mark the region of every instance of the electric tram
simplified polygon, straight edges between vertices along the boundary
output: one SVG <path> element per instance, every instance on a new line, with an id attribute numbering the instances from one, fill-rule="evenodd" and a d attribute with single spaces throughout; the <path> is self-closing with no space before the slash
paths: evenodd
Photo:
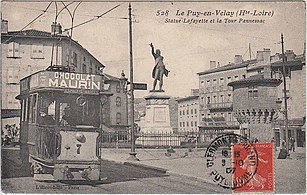
<path id="1" fill-rule="evenodd" d="M 100 145 L 102 141 L 103 121 L 103 106 L 107 99 L 112 94 L 104 89 L 104 75 L 87 74 L 71 72 L 66 68 L 62 67 L 53 67 L 46 70 L 37 72 L 27 77 L 23 78 L 20 82 L 20 93 L 16 98 L 20 100 L 21 106 L 20 131 L 20 136 L 21 158 L 24 164 L 30 168 L 35 180 L 53 180 L 57 181 L 74 180 L 85 180 L 96 181 L 100 179 L 101 154 Z"/>

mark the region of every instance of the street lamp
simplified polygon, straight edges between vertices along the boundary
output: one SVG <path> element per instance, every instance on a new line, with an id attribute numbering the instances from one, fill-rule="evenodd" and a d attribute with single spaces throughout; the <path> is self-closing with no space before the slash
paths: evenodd
<path id="1" fill-rule="evenodd" d="M 125 93 L 126 107 L 126 111 L 128 117 L 128 93 L 127 88 L 129 83 L 128 78 L 125 77 L 125 74 L 123 69 L 121 73 L 121 78 L 119 79 L 120 81 L 120 86 L 123 91 L 124 95 Z M 127 116 L 126 124 L 128 124 L 128 118 Z"/>
<path id="2" fill-rule="evenodd" d="M 281 34 L 281 38 L 282 52 L 282 64 L 283 72 L 282 70 L 283 76 L 283 89 L 284 101 L 284 105 L 285 113 L 284 111 L 285 121 L 284 120 L 285 127 L 285 131 L 286 131 L 285 135 L 286 149 L 287 153 L 289 153 L 289 148 L 288 131 L 288 107 L 287 100 L 286 83 L 286 67 L 285 62 L 286 62 L 284 50 L 284 45 L 283 34 Z"/>

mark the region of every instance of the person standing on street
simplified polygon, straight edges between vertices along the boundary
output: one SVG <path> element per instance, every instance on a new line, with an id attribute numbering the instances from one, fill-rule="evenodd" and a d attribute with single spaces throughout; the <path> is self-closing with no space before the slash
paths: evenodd
<path id="1" fill-rule="evenodd" d="M 290 141 L 290 151 L 296 152 L 295 151 L 295 141 L 294 137 L 291 137 L 289 141 Z"/>

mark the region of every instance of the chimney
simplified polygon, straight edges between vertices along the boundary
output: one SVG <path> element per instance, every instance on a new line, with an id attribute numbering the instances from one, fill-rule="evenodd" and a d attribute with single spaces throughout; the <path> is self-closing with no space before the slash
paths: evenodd
<path id="1" fill-rule="evenodd" d="M 263 60 L 265 64 L 270 64 L 270 57 L 271 53 L 270 49 L 266 48 L 265 47 L 262 53 L 263 53 Z"/>
<path id="2" fill-rule="evenodd" d="M 271 78 L 271 66 L 269 65 L 265 65 L 264 68 L 263 72 L 264 70 L 264 79 L 269 78 Z"/>
<path id="3" fill-rule="evenodd" d="M 281 58 L 279 53 L 274 54 L 276 55 L 271 56 L 271 60 L 270 58 L 271 62 L 272 63 L 279 61 L 280 61 Z"/>
<path id="4" fill-rule="evenodd" d="M 8 21 L 6 20 L 2 20 L 1 25 L 1 33 L 8 33 Z"/>
<path id="5" fill-rule="evenodd" d="M 261 51 L 257 51 L 257 55 L 256 58 L 257 62 L 262 61 L 263 61 L 263 52 Z"/>
<path id="6" fill-rule="evenodd" d="M 210 61 L 210 69 L 216 68 L 216 61 Z"/>
<path id="7" fill-rule="evenodd" d="M 235 65 L 236 64 L 240 64 L 244 62 L 243 61 L 242 55 L 235 55 L 234 60 Z"/>
<path id="8" fill-rule="evenodd" d="M 295 59 L 295 55 L 293 51 L 294 50 L 286 50 L 285 54 L 287 61 L 291 61 Z"/>
<path id="9" fill-rule="evenodd" d="M 51 31 L 52 35 L 62 34 L 62 25 L 61 27 L 60 23 L 57 23 L 53 22 L 51 26 Z"/>
<path id="10" fill-rule="evenodd" d="M 263 51 L 257 51 L 257 58 L 256 56 L 257 62 L 258 62 L 262 61 L 263 63 L 268 64 L 270 63 L 270 57 L 271 53 L 270 49 L 264 48 Z"/>

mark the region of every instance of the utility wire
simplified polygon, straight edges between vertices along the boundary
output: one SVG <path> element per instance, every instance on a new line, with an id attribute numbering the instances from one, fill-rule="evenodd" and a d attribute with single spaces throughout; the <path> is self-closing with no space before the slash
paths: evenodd
<path id="1" fill-rule="evenodd" d="M 109 10 L 98 16 L 94 16 L 96 17 L 91 19 L 76 25 L 70 28 L 64 30 L 63 32 L 65 32 L 72 29 L 80 26 L 86 24 L 95 20 L 97 20 L 103 16 L 104 15 L 110 12 L 120 6 L 122 4 L 119 4 Z"/>
<path id="2" fill-rule="evenodd" d="M 50 6 L 51 6 L 52 2 L 51 1 L 45 10 L 42 10 L 44 11 L 40 14 L 25 26 L 19 31 L 21 31 L 28 27 L 30 25 L 44 14 L 46 13 Z"/>
<path id="3" fill-rule="evenodd" d="M 42 15 L 46 13 L 50 6 L 51 6 L 52 2 L 50 2 L 48 6 L 47 6 L 45 10 L 43 10 L 43 12 L 35 18 L 20 30 L 21 32 L 23 30 L 30 25 L 36 20 L 42 16 Z M 15 35 L 12 36 L 3 43 L 8 43 L 9 41 L 15 37 L 16 37 L 16 35 L 14 36 Z"/>
<path id="4" fill-rule="evenodd" d="M 73 30 L 72 26 L 73 28 L 73 26 L 75 14 L 77 9 L 80 5 L 82 2 L 79 2 L 75 8 L 74 7 L 73 13 L 69 10 L 63 1 L 60 2 L 64 5 L 64 7 L 67 11 L 69 14 L 71 18 L 71 27 L 72 25 L 71 29 L 70 38 L 72 38 Z"/>
<path id="5" fill-rule="evenodd" d="M 69 9 L 67 7 L 72 4 L 75 3 L 73 2 L 75 1 L 71 2 L 66 5 L 64 5 L 64 6 L 59 12 L 56 10 L 55 22 L 57 22 L 58 17 L 60 14 L 64 9 Z M 57 9 L 57 4 L 55 4 L 56 6 Z M 56 3 L 56 2 L 55 1 L 55 3 Z"/>
<path id="6" fill-rule="evenodd" d="M 9 4 L 6 4 L 2 6 L 8 6 L 18 8 L 31 10 L 38 11 L 45 11 L 41 9 L 30 8 L 22 6 L 18 6 Z M 76 14 L 78 13 L 74 14 L 77 16 L 92 17 L 96 17 L 95 15 L 87 14 Z M 129 19 L 126 17 L 127 18 L 123 17 L 105 17 L 103 18 L 107 18 L 122 19 Z M 52 13 L 54 12 L 52 11 L 47 11 L 45 12 L 49 14 Z M 67 14 L 65 13 L 61 13 L 65 15 Z M 75 2 L 70 2 L 73 3 Z"/>

